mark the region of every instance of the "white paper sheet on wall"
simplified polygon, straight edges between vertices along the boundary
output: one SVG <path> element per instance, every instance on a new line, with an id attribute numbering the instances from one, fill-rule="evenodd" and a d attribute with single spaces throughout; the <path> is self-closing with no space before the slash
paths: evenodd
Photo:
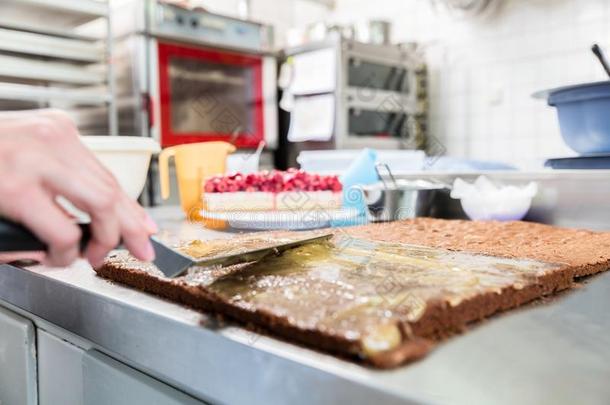
<path id="1" fill-rule="evenodd" d="M 295 55 L 293 58 L 293 78 L 290 88 L 290 92 L 295 95 L 312 94 L 331 92 L 335 91 L 336 83 L 336 56 L 334 48 L 326 48 Z"/>
<path id="2" fill-rule="evenodd" d="M 331 139 L 334 127 L 335 111 L 335 98 L 333 93 L 320 95 L 295 97 L 288 136 L 288 140 L 292 142 L 315 141 L 327 141 Z"/>

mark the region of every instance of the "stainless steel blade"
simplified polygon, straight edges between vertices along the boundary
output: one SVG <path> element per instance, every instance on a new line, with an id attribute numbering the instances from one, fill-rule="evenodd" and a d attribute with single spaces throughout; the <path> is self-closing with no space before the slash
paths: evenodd
<path id="1" fill-rule="evenodd" d="M 176 277 L 182 274 L 191 266 L 195 263 L 192 258 L 173 249 L 158 241 L 155 237 L 151 237 L 151 242 L 155 252 L 155 258 L 153 262 L 158 269 L 166 276 L 172 278 Z"/>
<path id="2" fill-rule="evenodd" d="M 248 250 L 230 254 L 213 256 L 200 259 L 196 259 L 196 266 L 202 266 L 220 265 L 224 266 L 260 260 L 266 256 L 274 253 L 278 254 L 291 249 L 307 244 L 321 242 L 330 239 L 333 235 L 332 233 L 321 234 L 313 237 L 298 239 L 287 242 L 279 243 L 261 248 Z"/>
<path id="3" fill-rule="evenodd" d="M 219 255 L 208 257 L 201 259 L 197 259 L 181 253 L 167 246 L 153 237 L 151 239 L 156 256 L 153 262 L 165 276 L 172 278 L 180 276 L 190 267 L 195 265 L 200 266 L 211 266 L 215 265 L 226 266 L 247 262 L 258 261 L 271 254 L 277 254 L 306 244 L 319 242 L 330 239 L 334 234 L 328 233 L 307 238 L 299 239 L 288 242 L 274 244 L 260 248 L 242 251 L 226 255 Z"/>

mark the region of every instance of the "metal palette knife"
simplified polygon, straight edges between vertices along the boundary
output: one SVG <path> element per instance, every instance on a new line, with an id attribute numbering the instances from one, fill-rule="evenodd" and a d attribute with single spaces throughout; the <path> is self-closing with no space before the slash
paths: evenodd
<path id="1" fill-rule="evenodd" d="M 225 266 L 259 260 L 273 253 L 277 254 L 306 244 L 324 241 L 332 237 L 332 232 L 312 237 L 293 240 L 289 242 L 268 245 L 263 248 L 251 249 L 225 255 L 216 255 L 200 259 L 196 259 L 179 252 L 158 241 L 155 237 L 150 237 L 156 257 L 153 262 L 165 276 L 172 278 L 180 276 L 191 266 L 205 266 L 220 265 Z M 0 252 L 39 251 L 46 251 L 47 247 L 45 243 L 39 240 L 35 235 L 22 225 L 0 217 Z M 85 248 L 91 237 L 90 224 L 79 224 L 82 234 L 80 244 L 81 251 Z"/>
<path id="2" fill-rule="evenodd" d="M 154 236 L 151 239 L 156 256 L 153 262 L 165 276 L 172 278 L 177 277 L 187 271 L 187 269 L 193 266 L 226 266 L 260 260 L 272 254 L 278 254 L 291 249 L 308 244 L 321 242 L 329 239 L 333 236 L 332 232 L 311 237 L 293 240 L 286 242 L 268 245 L 262 248 L 256 248 L 228 254 L 224 255 L 223 254 L 197 259 L 175 250 L 158 241 Z"/>

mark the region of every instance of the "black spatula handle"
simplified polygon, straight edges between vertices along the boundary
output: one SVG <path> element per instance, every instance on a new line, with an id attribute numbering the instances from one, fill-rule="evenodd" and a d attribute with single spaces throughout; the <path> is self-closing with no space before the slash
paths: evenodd
<path id="1" fill-rule="evenodd" d="M 22 225 L 0 217 L 0 252 L 35 251 L 47 251 L 47 245 L 38 239 L 35 235 Z M 89 224 L 78 224 L 81 230 L 80 251 L 84 250 L 91 238 L 91 234 Z"/>

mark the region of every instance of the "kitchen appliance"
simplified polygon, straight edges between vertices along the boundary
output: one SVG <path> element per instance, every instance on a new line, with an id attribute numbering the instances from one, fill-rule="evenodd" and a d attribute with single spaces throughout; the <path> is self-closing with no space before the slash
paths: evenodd
<path id="1" fill-rule="evenodd" d="M 355 37 L 358 41 L 368 43 L 385 45 L 390 44 L 391 38 L 391 22 L 382 20 L 370 20 L 355 25 Z"/>
<path id="2" fill-rule="evenodd" d="M 197 266 L 201 267 L 218 266 L 227 266 L 242 263 L 259 261 L 266 257 L 274 254 L 278 255 L 287 250 L 293 249 L 307 244 L 316 243 L 320 243 L 329 239 L 334 235 L 331 233 L 324 234 L 305 237 L 293 237 L 289 240 L 280 238 L 276 240 L 270 239 L 267 237 L 261 241 L 254 240 L 255 243 L 260 242 L 258 247 L 231 246 L 231 242 L 221 241 L 225 243 L 218 245 L 223 247 L 201 258 L 193 257 L 173 249 L 168 248 L 166 245 L 158 241 L 153 237 L 151 240 L 156 255 L 154 263 L 163 273 L 166 277 L 175 278 L 185 273 L 190 267 Z M 215 242 L 208 242 L 209 245 Z"/>
<path id="3" fill-rule="evenodd" d="M 294 165 L 296 156 L 301 150 L 330 149 L 359 149 L 365 147 L 380 149 L 423 149 L 426 143 L 426 119 L 427 105 L 426 68 L 415 44 L 391 45 L 362 43 L 333 33 L 324 40 L 284 50 L 284 58 L 290 71 L 283 96 L 292 99 L 289 120 L 280 130 L 283 144 L 289 157 L 287 165 Z"/>
<path id="4" fill-rule="evenodd" d="M 270 26 L 211 13 L 201 9 L 188 9 L 154 0 L 128 1 L 114 12 L 117 36 L 115 46 L 120 132 L 152 137 L 164 147 L 196 142 L 223 141 L 240 148 L 254 149 L 264 140 L 269 150 L 277 146 L 276 59 L 272 50 L 273 32 Z M 161 204 L 161 199 L 156 187 L 157 167 L 153 165 L 144 203 L 150 205 Z"/>
<path id="5" fill-rule="evenodd" d="M 276 60 L 272 52 L 272 27 L 211 13 L 200 9 L 188 9 L 154 0 L 129 2 L 115 13 L 118 36 L 116 43 L 120 131 L 154 137 L 164 147 L 187 143 L 209 141 L 227 141 L 241 148 L 256 148 L 263 139 L 271 149 L 277 143 L 276 116 Z"/>

